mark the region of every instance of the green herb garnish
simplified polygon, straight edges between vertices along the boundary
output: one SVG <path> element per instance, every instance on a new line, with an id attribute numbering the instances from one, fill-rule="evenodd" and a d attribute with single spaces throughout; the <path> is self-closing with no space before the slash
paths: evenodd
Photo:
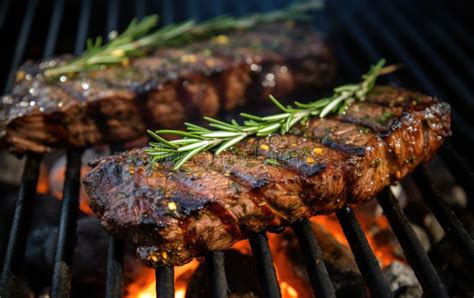
<path id="1" fill-rule="evenodd" d="M 174 170 L 178 169 L 187 161 L 198 153 L 212 150 L 216 155 L 233 146 L 250 136 L 267 136 L 274 133 L 286 134 L 297 123 L 306 123 L 310 117 L 325 117 L 331 114 L 343 114 L 354 101 L 363 101 L 368 93 L 372 90 L 378 76 L 394 71 L 394 66 L 383 67 L 386 61 L 382 59 L 376 64 L 372 66 L 368 73 L 364 74 L 360 83 L 343 85 L 335 88 L 332 96 L 308 103 L 294 102 L 294 106 L 285 106 L 271 95 L 270 99 L 283 113 L 263 117 L 244 113 L 240 115 L 246 119 L 242 125 L 233 120 L 229 123 L 208 117 L 203 118 L 209 122 L 209 126 L 219 130 L 213 130 L 190 123 L 185 123 L 186 131 L 172 130 L 147 131 L 157 142 L 150 142 L 150 147 L 146 149 L 153 162 L 168 160 L 174 162 Z M 162 134 L 176 135 L 183 138 L 169 141 L 160 136 Z"/>
<path id="2" fill-rule="evenodd" d="M 97 70 L 112 65 L 128 64 L 130 58 L 144 55 L 148 49 L 165 46 L 176 46 L 190 43 L 196 40 L 208 38 L 220 33 L 233 30 L 244 30 L 254 27 L 258 24 L 289 20 L 309 21 L 310 17 L 308 11 L 322 7 L 322 1 L 313 1 L 311 2 L 291 5 L 283 9 L 265 13 L 254 14 L 239 18 L 228 16 L 220 16 L 201 23 L 197 23 L 191 19 L 178 23 L 165 26 L 151 32 L 158 24 L 158 15 L 148 16 L 138 22 L 135 18 L 125 31 L 103 45 L 103 40 L 100 36 L 94 40 L 88 39 L 86 51 L 80 56 L 57 66 L 46 69 L 43 74 L 47 78 L 55 78 L 62 75 L 69 75 L 77 73 Z"/>

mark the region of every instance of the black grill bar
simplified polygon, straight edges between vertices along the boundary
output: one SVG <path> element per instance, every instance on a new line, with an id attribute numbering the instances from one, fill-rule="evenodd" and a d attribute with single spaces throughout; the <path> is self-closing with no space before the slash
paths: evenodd
<path id="1" fill-rule="evenodd" d="M 473 240 L 451 208 L 442 198 L 439 191 L 428 176 L 428 171 L 425 166 L 420 166 L 412 175 L 421 191 L 424 195 L 425 200 L 435 216 L 443 228 L 447 236 L 451 238 L 457 246 L 465 261 L 468 268 L 474 268 L 474 242 Z"/>
<path id="2" fill-rule="evenodd" d="M 89 21 L 91 13 L 92 5 L 91 0 L 83 0 L 82 2 L 80 16 L 79 15 L 78 31 L 77 35 L 74 50 L 75 55 L 79 55 L 83 52 L 85 45 L 87 37 L 89 25 Z"/>
<path id="3" fill-rule="evenodd" d="M 448 297 L 447 292 L 433 265 L 430 261 L 414 231 L 405 215 L 402 211 L 396 199 L 393 195 L 389 188 L 385 188 L 378 198 L 378 202 L 382 207 L 392 229 L 397 237 L 405 255 L 422 287 L 426 297 Z"/>
<path id="4" fill-rule="evenodd" d="M 186 5 L 188 16 L 193 19 L 197 21 L 199 21 L 201 16 L 200 13 L 201 10 L 199 9 L 198 5 L 198 1 L 192 0 L 188 0 Z"/>
<path id="5" fill-rule="evenodd" d="M 21 182 L 13 220 L 9 236 L 8 244 L 4 261 L 0 283 L 0 297 L 16 297 L 17 286 L 20 279 L 22 265 L 26 248 L 27 234 L 29 230 L 34 198 L 36 194 L 36 189 L 39 173 L 39 168 L 41 161 L 41 156 L 37 155 L 29 155 L 26 160 Z"/>
<path id="6" fill-rule="evenodd" d="M 137 19 L 140 19 L 144 17 L 146 9 L 145 0 L 136 0 L 135 3 L 135 11 L 136 11 L 135 15 Z"/>
<path id="7" fill-rule="evenodd" d="M 51 23 L 50 23 L 48 35 L 43 56 L 43 58 L 48 58 L 52 56 L 54 52 L 56 45 L 57 40 L 61 21 L 64 9 L 64 0 L 56 0 L 54 6 L 53 10 L 53 14 L 51 18 Z"/>
<path id="8" fill-rule="evenodd" d="M 224 252 L 211 252 L 206 257 L 207 270 L 209 279 L 210 292 L 212 298 L 224 298 L 228 297 L 228 287 L 226 275 L 225 271 L 225 267 Z"/>
<path id="9" fill-rule="evenodd" d="M 266 235 L 262 233 L 254 235 L 249 239 L 253 255 L 256 261 L 257 265 L 257 271 L 260 279 L 260 283 L 263 293 L 265 297 L 281 297 L 280 289 L 273 264 L 272 257 L 269 248 Z"/>
<path id="10" fill-rule="evenodd" d="M 123 296 L 123 269 L 124 247 L 123 242 L 109 235 L 108 238 L 107 255 L 106 276 L 105 293 L 107 298 L 119 298 Z"/>
<path id="11" fill-rule="evenodd" d="M 358 267 L 364 278 L 372 297 L 391 297 L 392 294 L 388 285 L 382 274 L 379 264 L 370 247 L 363 231 L 353 211 L 349 206 L 345 206 L 336 213 L 345 235 L 353 252 Z"/>
<path id="12" fill-rule="evenodd" d="M 123 271 L 124 249 L 124 245 L 123 241 L 117 239 L 110 235 L 108 236 L 107 253 L 106 274 L 105 293 L 107 298 L 119 298 L 123 296 Z M 111 152 L 115 153 L 123 151 L 123 146 L 111 146 Z"/>
<path id="13" fill-rule="evenodd" d="M 116 30 L 118 27 L 119 4 L 118 0 L 109 0 L 108 3 L 108 7 L 107 12 L 108 14 L 107 19 L 106 30 L 106 34 L 108 34 L 114 30 Z"/>
<path id="14" fill-rule="evenodd" d="M 155 270 L 156 280 L 156 293 L 158 298 L 174 298 L 174 271 L 173 267 L 160 267 Z"/>
<path id="15" fill-rule="evenodd" d="M 174 15 L 174 11 L 173 4 L 172 0 L 163 0 L 162 5 L 163 14 L 162 17 L 162 23 L 165 25 L 172 23 L 174 21 L 173 17 Z"/>
<path id="16" fill-rule="evenodd" d="M 29 0 L 27 6 L 28 8 L 22 22 L 21 29 L 13 57 L 12 63 L 10 69 L 4 88 L 3 93 L 7 93 L 11 89 L 15 74 L 18 67 L 20 63 L 23 58 L 25 49 L 33 22 L 36 11 L 38 0 Z"/>
<path id="17" fill-rule="evenodd" d="M 71 295 L 72 261 L 76 239 L 75 235 L 76 231 L 79 202 L 80 178 L 81 161 L 82 151 L 76 150 L 67 151 L 67 162 L 60 218 L 58 230 L 58 237 L 55 256 L 51 290 L 51 297 L 67 297 Z"/>
<path id="18" fill-rule="evenodd" d="M 309 219 L 304 219 L 293 225 L 293 228 L 298 240 L 301 251 L 304 256 L 308 275 L 312 285 L 313 293 L 319 297 L 336 297 L 335 290 L 330 278 L 322 256 L 322 251 L 313 233 Z"/>

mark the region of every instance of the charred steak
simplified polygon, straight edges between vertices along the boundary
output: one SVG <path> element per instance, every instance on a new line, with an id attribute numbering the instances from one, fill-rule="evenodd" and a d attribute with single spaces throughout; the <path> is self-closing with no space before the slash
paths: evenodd
<path id="1" fill-rule="evenodd" d="M 136 246 L 139 257 L 149 266 L 180 265 L 206 252 L 225 249 L 254 232 L 263 231 L 291 223 L 304 217 L 333 212 L 345 204 L 355 204 L 369 200 L 389 184 L 406 176 L 419 164 L 432 158 L 446 137 L 450 135 L 450 106 L 428 96 L 395 88 L 376 86 L 365 101 L 353 104 L 344 116 L 311 120 L 304 126 L 294 127 L 290 134 L 264 138 L 250 138 L 233 149 L 217 156 L 202 152 L 175 172 L 170 164 L 151 165 L 144 150 L 136 150 L 94 161 L 95 168 L 84 178 L 83 182 L 91 199 L 91 207 L 99 216 L 106 230 L 118 237 L 130 240 Z"/>
<path id="2" fill-rule="evenodd" d="M 269 93 L 282 97 L 292 94 L 296 91 L 311 91 L 332 81 L 334 73 L 334 59 L 318 33 L 307 25 L 290 23 L 275 23 L 260 26 L 251 31 L 234 32 L 178 48 L 159 48 L 148 56 L 130 60 L 129 64 L 93 72 L 83 73 L 71 78 L 64 76 L 53 82 L 42 77 L 42 72 L 47 65 L 60 63 L 62 58 L 49 60 L 36 64 L 26 63 L 17 73 L 17 81 L 12 93 L 0 99 L 0 138 L 13 150 L 21 152 L 25 151 L 44 152 L 60 147 L 81 147 L 103 143 L 113 143 L 133 140 L 145 134 L 146 128 L 180 128 L 183 122 L 197 116 L 214 116 L 220 111 L 230 110 L 243 103 L 245 98 L 266 99 Z"/>

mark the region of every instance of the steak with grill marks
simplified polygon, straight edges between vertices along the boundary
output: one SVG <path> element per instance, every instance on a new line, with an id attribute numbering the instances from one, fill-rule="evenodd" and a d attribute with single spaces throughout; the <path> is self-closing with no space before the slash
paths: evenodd
<path id="1" fill-rule="evenodd" d="M 450 132 L 450 106 L 429 96 L 390 87 L 376 86 L 365 101 L 352 104 L 345 115 L 323 119 L 312 119 L 304 125 L 295 126 L 288 135 L 260 138 L 250 138 L 217 156 L 207 152 L 198 154 L 175 172 L 171 163 L 152 164 L 144 150 L 136 150 L 94 161 L 92 171 L 82 180 L 91 199 L 91 207 L 99 216 L 105 229 L 117 237 L 130 240 L 135 246 L 139 256 L 148 266 L 175 265 L 184 264 L 194 257 L 203 255 L 207 252 L 225 249 L 254 233 L 284 226 L 306 217 L 333 212 L 346 204 L 356 204 L 369 200 L 385 187 L 409 174 L 416 166 L 432 158 Z"/>
<path id="2" fill-rule="evenodd" d="M 44 67 L 64 62 L 64 58 L 53 59 L 34 64 L 28 62 L 17 73 L 17 82 L 11 93 L 0 99 L 0 139 L 13 150 L 21 152 L 25 151 L 44 152 L 60 147 L 81 147 L 105 143 L 120 143 L 144 136 L 146 128 L 180 128 L 184 122 L 202 115 L 214 116 L 220 111 L 228 111 L 243 103 L 245 98 L 267 101 L 268 94 L 284 97 L 300 92 L 309 93 L 315 89 L 329 84 L 334 76 L 334 59 L 319 34 L 306 24 L 275 23 L 260 26 L 251 31 L 240 31 L 218 36 L 206 41 L 196 42 L 180 48 L 161 48 L 150 52 L 148 56 L 131 59 L 129 64 L 81 74 L 73 77 L 64 76 L 54 81 L 43 79 L 42 74 Z"/>

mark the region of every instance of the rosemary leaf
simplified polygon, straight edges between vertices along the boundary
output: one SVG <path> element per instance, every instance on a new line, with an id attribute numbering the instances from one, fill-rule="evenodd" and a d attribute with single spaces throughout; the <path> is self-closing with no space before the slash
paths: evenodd
<path id="1" fill-rule="evenodd" d="M 245 134 L 241 134 L 241 135 L 229 140 L 221 145 L 220 148 L 219 146 L 215 152 L 216 155 L 220 154 L 222 151 L 226 150 L 236 144 L 243 140 L 243 139 L 248 136 Z"/>

